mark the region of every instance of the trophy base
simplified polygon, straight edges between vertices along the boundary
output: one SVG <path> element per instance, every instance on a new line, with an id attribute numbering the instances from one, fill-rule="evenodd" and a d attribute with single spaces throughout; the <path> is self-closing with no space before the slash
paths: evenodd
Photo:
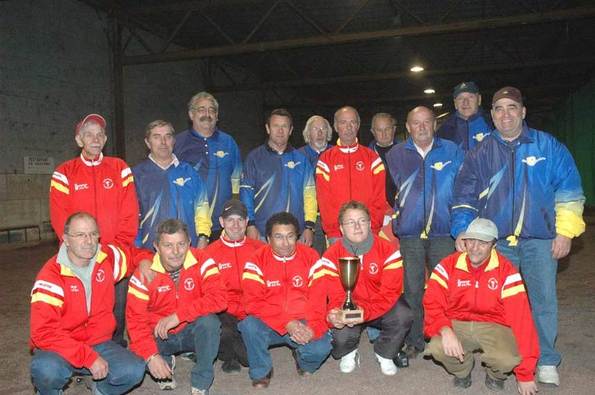
<path id="1" fill-rule="evenodd" d="M 340 313 L 340 318 L 343 322 L 347 323 L 352 322 L 360 322 L 363 317 L 363 311 L 358 309 L 354 309 L 356 310 L 341 310 Z"/>

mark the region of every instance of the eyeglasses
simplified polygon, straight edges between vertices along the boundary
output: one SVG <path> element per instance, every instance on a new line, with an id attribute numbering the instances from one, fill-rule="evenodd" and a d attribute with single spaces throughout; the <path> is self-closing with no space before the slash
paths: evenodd
<path id="1" fill-rule="evenodd" d="M 366 227 L 370 222 L 370 220 L 366 218 L 361 218 L 357 220 L 349 220 L 342 223 L 342 224 L 344 227 L 348 227 L 355 228 L 356 224 L 357 225 L 360 227 Z"/>
<path id="2" fill-rule="evenodd" d="M 287 234 L 288 235 L 276 233 L 278 234 L 273 234 L 272 237 L 275 241 L 280 242 L 284 241 L 285 240 L 291 242 L 296 241 L 297 239 L 297 235 L 293 233 Z"/>
<path id="3" fill-rule="evenodd" d="M 214 114 L 217 113 L 217 109 L 213 107 L 204 107 L 200 106 L 202 107 L 194 107 L 192 108 L 194 112 L 199 113 L 210 113 Z"/>
<path id="4" fill-rule="evenodd" d="M 99 232 L 83 233 L 85 232 L 78 232 L 76 233 L 68 233 L 69 236 L 73 238 L 78 240 L 82 240 L 88 238 L 92 240 L 96 240 L 100 237 Z"/>

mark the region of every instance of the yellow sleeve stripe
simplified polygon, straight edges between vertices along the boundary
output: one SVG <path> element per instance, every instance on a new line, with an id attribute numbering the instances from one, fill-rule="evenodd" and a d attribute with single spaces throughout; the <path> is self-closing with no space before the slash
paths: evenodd
<path id="1" fill-rule="evenodd" d="M 149 299 L 149 296 L 146 294 L 142 293 L 134 288 L 129 286 L 128 293 L 131 294 L 139 299 L 146 301 L 150 300 Z"/>
<path id="2" fill-rule="evenodd" d="M 42 302 L 49 304 L 56 307 L 61 308 L 63 305 L 63 300 L 61 300 L 55 297 L 42 293 L 39 292 L 32 295 L 31 303 Z"/>
<path id="3" fill-rule="evenodd" d="M 487 188 L 479 194 L 478 198 L 481 199 L 486 196 L 489 192 L 489 187 Z"/>
<path id="4" fill-rule="evenodd" d="M 327 269 L 322 269 L 313 274 L 312 278 L 312 282 L 313 281 L 317 279 L 326 275 L 328 275 L 332 277 L 338 277 L 338 274 L 335 272 L 331 271 Z"/>
<path id="5" fill-rule="evenodd" d="M 319 168 L 317 166 L 315 173 L 321 175 L 327 182 L 330 181 L 330 178 L 328 174 L 323 171 Z"/>
<path id="6" fill-rule="evenodd" d="M 448 286 L 446 282 L 440 277 L 435 273 L 432 273 L 430 277 L 430 280 L 434 280 L 440 284 L 443 288 L 448 289 Z"/>
<path id="7" fill-rule="evenodd" d="M 123 187 L 129 186 L 127 185 L 133 182 L 133 176 L 131 175 L 122 182 Z"/>
<path id="8" fill-rule="evenodd" d="M 385 169 L 385 168 L 383 164 L 379 166 L 378 166 L 373 170 L 373 174 L 376 175 L 381 172 L 386 170 Z"/>
<path id="9" fill-rule="evenodd" d="M 214 267 L 210 269 L 203 275 L 203 280 L 204 280 L 213 275 L 219 274 L 219 271 L 217 267 Z"/>
<path id="10" fill-rule="evenodd" d="M 385 266 L 384 265 L 384 270 L 388 270 L 401 268 L 402 266 L 402 261 L 396 261 L 398 262 L 391 263 Z"/>
<path id="11" fill-rule="evenodd" d="M 247 279 L 253 280 L 259 282 L 264 285 L 266 285 L 265 284 L 262 278 L 256 274 L 245 272 L 244 274 L 243 272 L 242 280 Z"/>
<path id="12" fill-rule="evenodd" d="M 502 291 L 502 299 L 513 296 L 519 293 L 524 292 L 525 292 L 524 284 L 520 284 L 513 287 L 506 289 Z"/>
<path id="13" fill-rule="evenodd" d="M 127 259 L 126 255 L 123 250 L 118 247 L 117 248 L 121 255 L 120 268 L 120 272 L 118 277 L 119 277 L 117 281 L 122 280 L 126 275 L 128 269 L 127 264 Z"/>
<path id="14" fill-rule="evenodd" d="M 69 195 L 69 189 L 61 184 L 53 180 L 52 180 L 50 184 L 50 188 L 54 187 L 53 188 L 67 195 Z"/>

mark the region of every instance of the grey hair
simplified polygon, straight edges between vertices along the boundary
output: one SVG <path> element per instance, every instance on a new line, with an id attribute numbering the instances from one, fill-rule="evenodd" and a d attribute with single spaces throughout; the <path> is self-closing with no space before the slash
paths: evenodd
<path id="1" fill-rule="evenodd" d="M 375 121 L 380 118 L 386 118 L 391 122 L 392 126 L 396 126 L 396 119 L 389 113 L 379 112 L 374 115 L 371 121 L 371 125 L 373 126 Z"/>
<path id="2" fill-rule="evenodd" d="M 146 126 L 145 131 L 145 139 L 149 139 L 151 135 L 151 131 L 155 128 L 164 126 L 168 126 L 173 134 L 174 133 L 175 133 L 173 126 L 170 122 L 163 120 L 156 120 L 151 122 Z"/>
<path id="3" fill-rule="evenodd" d="M 330 124 L 327 119 L 319 115 L 312 115 L 307 121 L 303 130 L 303 136 L 304 140 L 306 143 L 310 143 L 310 141 L 309 134 L 312 123 L 317 119 L 322 119 L 324 123 L 326 130 L 327 137 L 326 138 L 327 141 L 330 141 L 332 137 L 332 129 Z"/>
<path id="4" fill-rule="evenodd" d="M 204 99 L 211 101 L 215 108 L 218 113 L 219 111 L 219 104 L 218 102 L 213 95 L 205 91 L 201 91 L 193 96 L 192 97 L 188 103 L 188 110 L 191 111 L 194 109 L 194 103 L 197 101 Z"/>
<path id="5" fill-rule="evenodd" d="M 355 112 L 358 123 L 359 124 L 361 125 L 361 121 L 359 113 L 354 107 L 350 106 L 343 106 L 336 111 L 334 115 L 334 124 L 336 124 L 337 120 L 337 116 L 339 113 L 340 112 L 344 110 L 349 109 L 353 110 Z"/>

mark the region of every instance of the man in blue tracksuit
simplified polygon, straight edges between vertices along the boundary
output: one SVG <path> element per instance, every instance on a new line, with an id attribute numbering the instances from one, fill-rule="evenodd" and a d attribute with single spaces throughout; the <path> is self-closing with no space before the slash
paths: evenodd
<path id="1" fill-rule="evenodd" d="M 467 154 L 455 184 L 453 209 L 452 234 L 456 239 L 457 250 L 464 251 L 461 234 L 467 225 L 477 216 L 489 219 L 496 223 L 500 237 L 497 243 L 497 249 L 519 268 L 527 287 L 534 320 L 538 331 L 540 351 L 537 372 L 537 381 L 544 383 L 559 385 L 559 375 L 557 369 L 562 357 L 555 347 L 557 332 L 557 307 L 556 284 L 557 260 L 569 254 L 572 239 L 585 231 L 585 224 L 582 218 L 584 197 L 579 173 L 568 149 L 551 135 L 528 127 L 524 121 L 526 113 L 521 92 L 513 87 L 504 87 L 494 94 L 491 113 L 495 128 L 494 132 Z"/>
<path id="2" fill-rule="evenodd" d="M 219 105 L 217 101 L 210 93 L 200 92 L 191 98 L 188 104 L 188 113 L 192 123 L 192 127 L 176 136 L 174 152 L 179 160 L 190 163 L 206 183 L 211 219 L 213 226 L 211 237 L 211 241 L 218 239 L 221 232 L 221 227 L 217 218 L 223 208 L 223 204 L 235 194 L 239 194 L 239 184 L 241 173 L 241 162 L 240 151 L 233 137 L 221 130 L 217 126 Z"/>
<path id="3" fill-rule="evenodd" d="M 265 126 L 268 134 L 267 142 L 251 151 L 246 158 L 243 170 L 240 188 L 240 200 L 246 205 L 248 212 L 249 225 L 247 229 L 247 236 L 256 239 L 263 239 L 265 234 L 265 225 L 270 216 L 279 212 L 289 212 L 297 218 L 302 242 L 311 247 L 313 239 L 313 231 L 317 215 L 316 189 L 313 170 L 307 157 L 288 143 L 293 128 L 291 115 L 286 109 L 275 109 L 271 113 Z"/>
<path id="4" fill-rule="evenodd" d="M 474 147 L 492 132 L 493 126 L 489 114 L 485 113 L 480 107 L 481 103 L 481 97 L 478 86 L 474 82 L 471 81 L 467 82 L 462 82 L 453 88 L 453 96 L 456 112 L 448 117 L 437 131 L 437 136 L 453 141 L 466 152 Z"/>
<path id="5" fill-rule="evenodd" d="M 153 243 L 155 239 L 157 227 L 162 221 L 173 218 L 178 219 L 187 225 L 192 246 L 205 248 L 211 231 L 211 219 L 206 189 L 204 183 L 196 171 L 187 163 L 179 161 L 172 151 L 174 146 L 174 130 L 171 123 L 161 120 L 157 120 L 147 124 L 145 142 L 150 151 L 147 159 L 135 166 L 132 170 L 135 180 L 135 185 L 140 208 L 139 230 L 134 244 L 138 247 L 153 250 Z"/>
<path id="6" fill-rule="evenodd" d="M 422 302 L 426 277 L 426 267 L 429 274 L 439 262 L 454 251 L 454 241 L 450 235 L 450 208 L 455 177 L 463 160 L 464 152 L 453 142 L 434 136 L 436 121 L 433 111 L 425 107 L 415 107 L 407 116 L 406 127 L 410 136 L 405 142 L 398 144 L 390 150 L 386 157 L 387 164 L 397 190 L 394 208 L 396 217 L 393 221 L 393 231 L 400 240 L 400 247 L 403 257 L 405 274 L 404 289 L 406 299 L 414 313 L 414 320 L 410 331 L 405 340 L 405 351 L 409 358 L 415 358 L 425 347 L 423 332 L 423 311 Z"/>

